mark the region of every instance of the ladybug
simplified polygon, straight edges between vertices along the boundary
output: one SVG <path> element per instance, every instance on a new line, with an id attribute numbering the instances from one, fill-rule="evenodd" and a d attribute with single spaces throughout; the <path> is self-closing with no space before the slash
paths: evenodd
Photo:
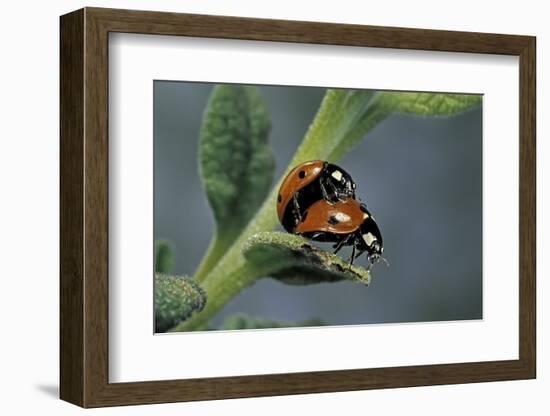
<path id="1" fill-rule="evenodd" d="M 366 252 L 370 266 L 376 263 L 381 258 L 383 251 L 383 239 L 379 228 L 372 215 L 367 209 L 366 205 L 354 199 L 349 198 L 332 204 L 323 199 L 312 204 L 304 213 L 301 220 L 294 229 L 294 233 L 315 241 L 337 243 L 333 246 L 335 254 L 344 246 L 352 246 L 352 253 L 349 261 L 351 266 L 357 257 Z"/>
<path id="2" fill-rule="evenodd" d="M 294 228 L 301 220 L 304 213 L 313 203 L 323 199 L 332 204 L 350 198 L 355 199 L 356 184 L 348 173 L 338 166 L 321 160 L 314 160 L 302 163 L 290 171 L 283 181 L 279 189 L 277 204 L 277 211 L 280 222 L 287 232 L 294 232 Z"/>

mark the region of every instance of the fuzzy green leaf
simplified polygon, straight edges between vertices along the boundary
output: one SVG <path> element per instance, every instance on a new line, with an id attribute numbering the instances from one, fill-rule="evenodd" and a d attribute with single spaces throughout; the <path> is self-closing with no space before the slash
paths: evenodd
<path id="1" fill-rule="evenodd" d="M 198 283 L 192 279 L 186 277 L 174 276 L 162 274 L 155 274 L 154 300 L 155 308 L 155 328 L 156 332 L 164 332 L 190 317 L 193 313 L 202 311 L 206 303 L 206 293 Z"/>
<path id="2" fill-rule="evenodd" d="M 367 105 L 363 106 L 355 121 L 336 144 L 327 160 L 336 161 L 342 157 L 371 130 L 390 115 L 400 113 L 421 116 L 446 117 L 456 115 L 475 107 L 481 103 L 481 96 L 468 94 L 427 93 L 417 92 L 377 92 L 370 98 Z"/>
<path id="3" fill-rule="evenodd" d="M 200 141 L 200 173 L 207 198 L 213 210 L 216 224 L 216 236 L 197 273 L 197 278 L 210 270 L 238 236 L 257 210 L 268 194 L 273 180 L 275 161 L 268 139 L 271 123 L 267 108 L 257 88 L 249 86 L 219 85 L 213 89 L 203 120 Z"/>
<path id="4" fill-rule="evenodd" d="M 482 95 L 466 94 L 428 93 L 418 92 L 381 92 L 377 98 L 376 102 L 376 106 L 387 112 L 409 114 L 423 116 L 449 116 L 458 114 L 480 104 Z"/>
<path id="5" fill-rule="evenodd" d="M 171 245 L 168 241 L 164 240 L 155 240 L 154 250 L 155 272 L 167 274 L 172 272 L 174 262 L 173 249 Z"/>
<path id="6" fill-rule="evenodd" d="M 286 284 L 295 285 L 302 285 L 349 280 L 369 285 L 370 280 L 370 273 L 366 269 L 354 265 L 350 267 L 348 263 L 338 256 L 315 247 L 307 240 L 299 236 L 280 232 L 263 232 L 252 236 L 244 245 L 243 254 L 247 261 L 264 271 L 264 276 L 270 276 Z"/>
<path id="7" fill-rule="evenodd" d="M 269 319 L 257 317 L 252 317 L 241 313 L 226 317 L 220 328 L 222 330 L 256 329 L 279 328 L 299 327 L 316 326 L 326 325 L 322 320 L 314 318 L 296 322 L 277 321 Z"/>
<path id="8" fill-rule="evenodd" d="M 268 140 L 270 128 L 270 118 L 261 96 L 256 88 L 230 85 L 219 85 L 213 90 L 203 122 L 200 143 L 200 157 L 201 175 L 206 193 L 213 210 L 219 232 L 239 230 L 248 222 L 266 196 L 273 179 L 274 159 Z"/>

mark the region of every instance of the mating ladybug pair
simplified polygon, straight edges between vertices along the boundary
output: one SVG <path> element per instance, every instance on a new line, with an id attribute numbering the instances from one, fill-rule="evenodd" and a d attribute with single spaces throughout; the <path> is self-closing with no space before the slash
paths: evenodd
<path id="1" fill-rule="evenodd" d="M 366 252 L 370 265 L 376 263 L 381 257 L 383 250 L 383 242 L 379 228 L 374 219 L 363 203 L 357 201 L 355 193 L 356 185 L 350 175 L 338 166 L 319 160 L 315 160 L 302 163 L 293 169 L 284 179 L 279 190 L 277 205 L 278 218 L 287 232 L 300 235 L 311 240 L 334 243 L 335 254 L 344 246 L 352 246 L 352 253 L 349 261 L 351 265 L 358 256 Z"/>

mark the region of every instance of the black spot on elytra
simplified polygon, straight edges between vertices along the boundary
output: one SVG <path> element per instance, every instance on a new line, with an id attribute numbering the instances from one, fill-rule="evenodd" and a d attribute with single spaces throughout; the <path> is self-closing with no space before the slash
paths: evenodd
<path id="1" fill-rule="evenodd" d="M 302 170 L 300 170 L 298 175 L 300 179 L 301 179 L 305 178 L 306 174 L 306 172 Z"/>
<path id="2" fill-rule="evenodd" d="M 334 225 L 338 224 L 339 222 L 336 218 L 335 216 L 330 216 L 330 217 L 328 221 L 329 224 Z"/>
<path id="3" fill-rule="evenodd" d="M 282 201 L 282 197 L 280 193 L 278 196 L 278 203 L 280 203 Z"/>

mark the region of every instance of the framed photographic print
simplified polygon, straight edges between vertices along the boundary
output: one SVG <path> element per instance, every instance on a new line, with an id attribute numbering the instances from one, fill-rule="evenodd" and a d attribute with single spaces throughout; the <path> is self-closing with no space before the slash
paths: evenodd
<path id="1" fill-rule="evenodd" d="M 61 16 L 61 399 L 87 408 L 91 407 L 535 378 L 535 37 L 90 8 Z"/>

